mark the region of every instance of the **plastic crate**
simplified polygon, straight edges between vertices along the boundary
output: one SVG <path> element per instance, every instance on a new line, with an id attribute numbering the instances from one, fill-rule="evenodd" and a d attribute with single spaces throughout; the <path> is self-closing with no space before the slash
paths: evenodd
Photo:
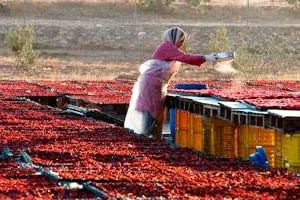
<path id="1" fill-rule="evenodd" d="M 233 157 L 237 157 L 237 133 L 235 127 L 235 125 L 230 122 L 218 119 L 217 119 L 215 120 L 214 121 L 214 128 L 216 132 L 215 137 L 216 153 L 221 156 L 229 158 Z"/>
<path id="2" fill-rule="evenodd" d="M 188 147 L 198 151 L 203 151 L 203 125 L 202 118 L 200 115 L 194 114 L 190 114 L 190 123 L 188 143 Z"/>
<path id="3" fill-rule="evenodd" d="M 226 157 L 230 158 L 231 157 L 237 157 L 238 148 L 237 143 L 238 145 L 237 138 L 237 133 L 235 127 L 235 125 L 229 122 L 223 120 L 217 119 L 206 119 L 203 124 L 204 130 L 204 148 L 203 148 L 205 152 L 218 156 Z"/>
<path id="4" fill-rule="evenodd" d="M 251 148 L 252 148 L 256 145 L 254 144 L 258 144 L 258 132 L 255 132 L 251 134 L 249 134 L 249 126 L 247 125 L 240 125 L 238 128 L 238 157 L 244 158 L 248 158 L 251 153 L 253 153 Z"/>
<path id="5" fill-rule="evenodd" d="M 196 90 L 207 89 L 207 85 L 206 84 L 198 83 L 180 83 L 176 84 L 174 88 L 178 89 L 191 90 Z"/>
<path id="6" fill-rule="evenodd" d="M 171 137 L 171 141 L 174 143 L 176 143 L 175 139 L 176 131 L 176 104 L 179 108 L 180 107 L 179 100 L 180 98 L 175 95 L 169 94 L 171 95 L 167 95 L 166 100 L 167 103 L 169 107 L 170 127 Z M 175 89 L 196 90 L 195 89 L 199 90 L 202 89 L 207 89 L 207 85 L 206 84 L 198 83 L 189 83 L 191 84 L 185 83 L 179 83 L 174 86 Z"/>
<path id="7" fill-rule="evenodd" d="M 188 143 L 189 125 L 189 112 L 180 110 L 176 110 L 176 129 L 175 144 L 180 147 L 188 147 Z"/>
<path id="8" fill-rule="evenodd" d="M 276 131 L 275 134 L 275 167 L 279 168 L 283 168 L 282 150 L 283 140 L 282 142 L 283 138 L 283 133 L 281 132 Z"/>
<path id="9" fill-rule="evenodd" d="M 292 171 L 300 173 L 300 133 L 292 134 L 283 134 L 283 132 L 281 136 L 282 138 L 282 154 L 280 162 L 282 167 L 287 168 Z"/>
<path id="10" fill-rule="evenodd" d="M 237 133 L 236 129 L 234 125 L 230 124 L 230 125 L 223 127 L 222 134 L 223 138 L 222 155 L 225 157 L 230 157 L 228 158 L 237 157 L 238 147 L 237 137 Z"/>
<path id="11" fill-rule="evenodd" d="M 214 141 L 214 134 L 215 132 L 213 130 L 212 120 L 213 119 L 204 117 L 203 120 L 203 148 L 204 152 L 211 154 L 215 154 Z"/>
<path id="12" fill-rule="evenodd" d="M 274 146 L 275 144 L 275 132 L 277 132 L 273 129 L 271 129 L 260 127 L 245 125 L 240 125 L 238 129 L 239 129 L 239 143 L 244 145 L 253 147 L 258 146 Z"/>
<path id="13" fill-rule="evenodd" d="M 274 146 L 275 144 L 275 132 L 277 132 L 273 129 L 266 128 L 260 127 L 258 128 L 259 136 L 259 143 L 265 146 Z"/>

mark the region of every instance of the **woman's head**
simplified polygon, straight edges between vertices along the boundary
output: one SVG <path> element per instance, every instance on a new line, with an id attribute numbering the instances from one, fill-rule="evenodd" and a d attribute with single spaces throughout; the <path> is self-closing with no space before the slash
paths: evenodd
<path id="1" fill-rule="evenodd" d="M 163 36 L 163 40 L 166 41 L 171 42 L 177 46 L 178 48 L 182 48 L 184 45 L 186 38 L 186 34 L 181 28 L 177 27 L 172 27 L 164 32 Z"/>

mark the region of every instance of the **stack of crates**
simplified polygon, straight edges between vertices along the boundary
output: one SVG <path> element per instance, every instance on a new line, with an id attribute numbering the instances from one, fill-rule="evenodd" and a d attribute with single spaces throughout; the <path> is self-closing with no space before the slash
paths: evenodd
<path id="1" fill-rule="evenodd" d="M 194 150 L 201 151 L 218 156 L 230 158 L 237 157 L 238 153 L 238 149 L 237 134 L 236 125 L 228 121 L 216 118 L 218 107 L 217 100 L 210 98 L 201 97 L 197 98 L 187 97 L 181 96 L 179 100 L 180 104 L 176 109 L 176 136 L 175 143 L 178 147 L 194 149 Z"/>
<path id="2" fill-rule="evenodd" d="M 175 142 L 176 146 L 184 148 L 188 148 L 189 146 L 189 141 L 190 135 L 189 137 L 191 126 L 190 124 L 191 118 L 192 101 L 193 97 L 183 96 L 179 96 L 178 104 L 176 107 L 176 124 Z"/>
<path id="3" fill-rule="evenodd" d="M 176 132 L 175 143 L 178 147 L 187 148 L 193 149 L 199 151 L 203 151 L 203 121 L 201 116 L 196 114 L 190 113 L 186 111 L 180 110 L 176 110 Z"/>
<path id="4" fill-rule="evenodd" d="M 276 132 L 276 159 L 275 166 L 281 168 L 286 168 L 292 171 L 300 173 L 300 131 L 299 133 L 300 125 L 300 110 L 269 110 L 270 117 L 269 122 L 270 120 L 270 125 Z"/>
<path id="5" fill-rule="evenodd" d="M 282 151 L 281 158 L 278 163 L 281 164 L 277 167 L 283 167 L 291 170 L 296 172 L 300 172 L 300 133 L 295 133 L 293 134 L 281 134 L 282 138 Z"/>
<path id="6" fill-rule="evenodd" d="M 173 110 L 171 110 L 170 114 L 175 113 L 175 116 L 170 116 L 174 119 L 175 123 L 175 127 L 173 123 L 172 125 L 171 123 L 171 132 L 174 131 L 175 133 L 175 144 L 180 147 L 187 147 L 191 148 L 194 144 L 191 144 L 193 140 L 193 132 L 189 131 L 194 125 L 190 122 L 193 118 L 193 116 L 190 116 L 191 112 L 191 103 L 192 99 L 189 98 L 189 96 L 178 95 L 177 97 L 176 95 L 176 102 L 178 102 L 178 104 L 174 106 Z M 175 89 L 194 90 L 208 89 L 206 84 L 198 83 L 179 83 L 174 86 Z M 198 123 L 200 122 L 196 120 L 194 123 Z M 195 137 L 198 137 L 197 133 Z"/>
<path id="7" fill-rule="evenodd" d="M 283 165 L 283 160 L 282 156 L 283 152 L 282 153 L 283 147 L 283 140 L 282 142 L 283 138 L 284 133 L 283 135 L 283 133 L 276 130 L 275 131 L 275 167 L 281 168 L 285 167 Z"/>
<path id="8" fill-rule="evenodd" d="M 190 116 L 190 127 L 188 135 L 188 147 L 197 151 L 203 151 L 203 121 L 202 116 L 197 114 L 191 113 Z"/>
<path id="9" fill-rule="evenodd" d="M 203 102 L 209 102 L 210 99 L 203 97 L 180 96 L 179 104 L 176 108 L 176 130 L 175 143 L 178 147 L 189 148 L 200 151 L 203 150 L 203 134 L 202 115 L 204 112 Z M 211 111 L 217 109 L 215 108 L 209 107 L 205 110 L 209 110 L 209 113 L 215 113 Z"/>
<path id="10" fill-rule="evenodd" d="M 300 170 L 300 133 L 289 134 L 276 131 L 276 157 L 275 166 L 279 168 L 286 168 L 292 171 L 298 172 L 299 174 Z"/>
<path id="11" fill-rule="evenodd" d="M 203 148 L 204 152 L 211 154 L 213 154 L 215 153 L 214 142 L 214 137 L 215 139 L 213 132 L 214 134 L 212 123 L 212 119 L 205 117 L 203 119 L 203 141 L 204 145 Z"/>
<path id="12" fill-rule="evenodd" d="M 250 155 L 256 152 L 256 146 L 263 146 L 268 160 L 271 167 L 287 168 L 296 172 L 300 172 L 300 110 L 272 110 L 262 111 L 250 106 L 244 105 L 243 103 L 235 102 L 218 101 L 217 99 L 210 97 L 202 97 L 180 96 L 179 104 L 176 108 L 176 146 L 184 148 L 188 148 L 214 155 L 228 158 L 237 157 L 248 159 Z"/>
<path id="13" fill-rule="evenodd" d="M 176 146 L 184 148 L 188 147 L 188 137 L 190 127 L 189 125 L 190 117 L 190 113 L 187 111 L 177 109 L 176 112 L 176 131 L 175 142 Z"/>
<path id="14" fill-rule="evenodd" d="M 205 152 L 218 156 L 230 158 L 238 156 L 237 155 L 238 148 L 237 145 L 237 135 L 236 126 L 230 122 L 223 120 L 214 118 L 210 119 L 206 118 L 204 121 L 204 148 L 203 148 Z"/>
<path id="15" fill-rule="evenodd" d="M 209 144 L 215 142 L 212 140 L 204 141 L 205 139 L 207 140 L 207 138 L 205 138 L 205 133 L 206 135 L 208 134 L 213 137 L 215 135 L 213 134 L 209 134 L 210 128 L 207 129 L 207 119 L 210 119 L 215 117 L 218 113 L 218 102 L 219 101 L 214 98 L 208 97 L 195 97 L 197 98 L 193 98 L 191 103 L 192 105 L 190 111 L 189 119 L 190 123 L 189 125 L 188 140 L 188 148 L 190 148 L 199 151 L 203 151 L 207 153 L 212 153 L 212 148 L 209 149 L 211 150 L 205 151 L 204 147 L 205 148 L 204 144 Z"/>

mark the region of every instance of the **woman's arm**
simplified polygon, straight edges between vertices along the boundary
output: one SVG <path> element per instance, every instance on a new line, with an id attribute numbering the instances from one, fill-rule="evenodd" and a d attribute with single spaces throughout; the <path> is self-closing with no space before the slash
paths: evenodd
<path id="1" fill-rule="evenodd" d="M 175 45 L 170 42 L 165 42 L 160 45 L 157 48 L 152 56 L 153 59 L 156 59 L 170 61 L 179 61 L 187 64 L 199 66 L 206 61 L 203 55 L 195 55 L 187 54 L 179 50 Z"/>

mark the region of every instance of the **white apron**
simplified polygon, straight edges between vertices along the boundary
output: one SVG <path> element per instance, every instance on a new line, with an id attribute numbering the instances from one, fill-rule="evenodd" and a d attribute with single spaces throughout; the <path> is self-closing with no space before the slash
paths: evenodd
<path id="1" fill-rule="evenodd" d="M 126 116 L 125 120 L 124 127 L 133 131 L 137 134 L 150 134 L 156 122 L 160 120 L 161 124 L 164 106 L 164 101 L 167 90 L 168 84 L 171 79 L 178 71 L 180 66 L 180 62 L 171 62 L 156 60 L 152 59 L 147 61 L 141 65 L 139 69 L 140 75 L 138 79 L 135 83 L 132 92 L 132 94 L 128 110 Z"/>

